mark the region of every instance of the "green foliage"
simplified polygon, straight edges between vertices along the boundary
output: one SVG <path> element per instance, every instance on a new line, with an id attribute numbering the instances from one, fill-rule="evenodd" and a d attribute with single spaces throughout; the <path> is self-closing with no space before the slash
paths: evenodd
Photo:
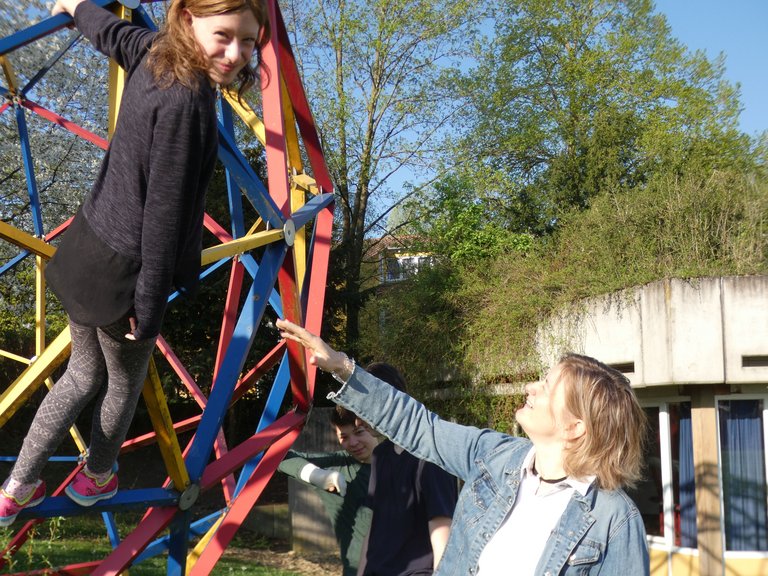
<path id="1" fill-rule="evenodd" d="M 478 24 L 477 15 L 482 5 L 464 0 L 386 0 L 339 2 L 332 0 L 290 0 L 285 11 L 310 102 L 324 144 L 325 158 L 335 187 L 337 219 L 329 288 L 327 326 L 344 334 L 329 334 L 354 353 L 359 329 L 359 311 L 365 300 L 363 270 L 367 238 L 381 235 L 388 212 L 409 192 L 403 189 L 401 175 L 433 170 L 451 118 L 459 112 L 453 84 L 445 80 L 448 70 L 457 70 L 467 56 Z"/>
<path id="2" fill-rule="evenodd" d="M 33 529 L 31 537 L 15 555 L 8 554 L 5 558 L 8 563 L 3 572 L 22 573 L 27 570 L 57 567 L 102 559 L 106 557 L 112 550 L 102 519 L 99 515 L 84 515 L 80 516 L 52 518 Z M 236 573 L 245 576 L 299 576 L 293 572 L 256 565 L 246 549 L 263 549 L 268 547 L 268 541 L 242 529 L 211 574 L 220 575 Z M 129 570 L 131 574 L 151 576 L 165 572 L 166 556 L 159 556 L 147 560 Z M 127 512 L 115 515 L 118 532 L 124 534 L 133 529 L 142 516 L 142 512 Z M 0 528 L 0 547 L 4 548 L 16 532 L 13 528 Z"/>
<path id="3" fill-rule="evenodd" d="M 490 196 L 478 196 L 467 175 L 446 175 L 435 183 L 422 195 L 406 206 L 413 224 L 408 227 L 415 237 L 414 243 L 430 253 L 449 260 L 455 265 L 462 265 L 466 263 L 498 256 L 507 251 L 525 252 L 531 247 L 532 237 L 529 233 L 518 233 L 507 229 L 506 209 L 498 198 Z"/>
<path id="4" fill-rule="evenodd" d="M 559 232 L 551 239 L 541 241 L 538 249 L 525 256 L 498 259 L 492 265 L 472 270 L 462 282 L 467 291 L 468 311 L 474 319 L 468 326 L 467 360 L 486 380 L 502 373 L 534 370 L 534 338 L 537 324 L 551 311 L 584 298 L 647 283 L 661 278 L 768 273 L 768 179 L 734 172 L 717 172 L 708 177 L 660 178 L 632 193 L 600 196 L 587 211 L 574 210 L 563 218 Z"/>
<path id="5" fill-rule="evenodd" d="M 22 573 L 43 568 L 53 568 L 97 560 L 105 557 L 113 550 L 105 536 L 102 541 L 71 539 L 62 540 L 58 539 L 35 539 L 26 543 L 22 551 L 14 557 L 8 557 L 10 570 L 14 573 Z M 247 553 L 243 554 L 229 550 L 210 573 L 214 576 L 223 576 L 229 574 L 237 574 L 243 576 L 300 576 L 297 572 L 256 565 Z M 130 574 L 138 576 L 153 576 L 164 573 L 166 569 L 166 560 L 163 556 L 146 560 L 137 566 L 130 569 Z"/>
<path id="6" fill-rule="evenodd" d="M 575 208 L 561 218 L 556 234 L 537 238 L 526 251 L 509 250 L 497 257 L 479 258 L 459 266 L 444 265 L 419 274 L 412 280 L 387 289 L 367 306 L 363 342 L 368 354 L 378 359 L 381 354 L 391 362 L 402 367 L 411 380 L 418 380 L 420 397 L 430 399 L 429 390 L 454 385 L 448 402 L 433 398 L 441 412 L 481 426 L 513 427 L 515 401 L 501 401 L 490 393 L 496 384 L 525 382 L 537 379 L 543 370 L 535 346 L 536 330 L 552 311 L 587 298 L 670 277 L 691 277 L 768 273 L 768 179 L 759 172 L 747 175 L 734 170 L 711 173 L 707 178 L 696 175 L 659 177 L 631 191 L 597 196 L 588 210 Z"/>
<path id="7" fill-rule="evenodd" d="M 537 328 L 552 311 L 583 299 L 663 278 L 762 273 L 768 268 L 766 136 L 756 142 L 738 131 L 739 90 L 724 79 L 724 57 L 709 61 L 702 52 L 691 53 L 674 38 L 663 15 L 655 14 L 651 0 L 499 0 L 493 40 L 479 48 L 479 65 L 457 80 L 456 87 L 469 104 L 465 117 L 472 131 L 458 143 L 442 178 L 406 207 L 417 223 L 411 228 L 437 260 L 445 263 L 431 282 L 432 292 L 421 293 L 420 279 L 379 296 L 370 316 L 379 319 L 378 340 L 367 333 L 369 341 L 395 359 L 419 364 L 414 349 L 442 364 L 441 350 L 450 350 L 449 368 L 466 387 L 455 404 L 473 421 L 484 426 L 489 410 L 500 410 L 502 420 L 513 420 L 506 407 L 491 406 L 487 386 L 535 379 L 543 368 L 534 347 Z M 430 325 L 431 305 L 450 302 L 451 336 Z M 423 367 L 415 371 L 427 379 L 429 372 Z M 418 317 L 418 328 L 408 321 Z"/>
<path id="8" fill-rule="evenodd" d="M 435 384 L 452 383 L 465 377 L 458 370 L 460 364 L 462 335 L 464 329 L 460 302 L 454 297 L 457 278 L 450 267 L 439 265 L 426 269 L 414 278 L 380 288 L 376 297 L 369 300 L 363 310 L 361 317 L 360 361 L 364 364 L 373 361 L 385 361 L 396 365 L 403 373 L 416 396 L 423 397 L 420 392 L 430 390 Z"/>
<path id="9" fill-rule="evenodd" d="M 488 194 L 487 188 L 504 182 L 504 178 L 488 178 L 488 171 L 496 171 L 512 183 L 496 190 L 516 214 L 517 221 L 508 229 L 538 233 L 547 232 L 573 207 L 584 209 L 602 192 L 633 189 L 661 173 L 682 175 L 695 169 L 702 174 L 741 166 L 748 169 L 752 162 L 750 139 L 738 131 L 739 91 L 724 79 L 724 59 L 709 61 L 702 52 L 690 53 L 672 35 L 664 15 L 654 14 L 651 0 L 576 0 L 499 0 L 495 41 L 482 50 L 481 64 L 458 85 L 472 104 L 471 118 L 473 130 L 455 151 L 466 172 L 473 175 L 478 198 Z"/>

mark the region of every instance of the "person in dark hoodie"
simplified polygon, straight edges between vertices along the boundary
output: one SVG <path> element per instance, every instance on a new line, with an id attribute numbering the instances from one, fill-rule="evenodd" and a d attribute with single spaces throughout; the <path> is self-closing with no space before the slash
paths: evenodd
<path id="1" fill-rule="evenodd" d="M 451 523 L 458 496 L 458 479 L 436 465 L 416 457 L 387 438 L 374 449 L 371 464 L 371 476 L 368 489 L 370 506 L 373 511 L 370 531 L 365 543 L 358 576 L 430 576 L 441 559 L 449 537 Z M 375 362 L 366 366 L 366 372 L 402 392 L 407 392 L 407 384 L 401 372 L 389 363 Z"/>

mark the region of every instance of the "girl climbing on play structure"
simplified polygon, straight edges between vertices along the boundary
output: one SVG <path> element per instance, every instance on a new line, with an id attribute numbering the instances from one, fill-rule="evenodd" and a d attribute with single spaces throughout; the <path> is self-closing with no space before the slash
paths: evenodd
<path id="1" fill-rule="evenodd" d="M 0 492 L 0 526 L 10 525 L 22 509 L 39 504 L 46 496 L 45 483 L 39 478 L 44 466 L 89 400 L 96 397 L 87 463 L 66 488 L 67 496 L 86 507 L 117 493 L 116 459 L 130 425 L 172 287 L 189 294 L 196 288 L 200 264 L 205 193 L 215 165 L 218 149 L 216 99 L 218 86 L 236 87 L 240 95 L 255 83 L 261 48 L 269 40 L 269 20 L 263 0 L 172 0 L 165 27 L 158 33 L 136 26 L 85 0 L 57 0 L 51 14 L 69 13 L 77 27 L 96 49 L 117 61 L 127 73 L 118 122 L 94 186 L 74 218 L 46 272 L 48 282 L 69 315 L 72 346 L 68 367 L 41 404 L 14 467 Z"/>

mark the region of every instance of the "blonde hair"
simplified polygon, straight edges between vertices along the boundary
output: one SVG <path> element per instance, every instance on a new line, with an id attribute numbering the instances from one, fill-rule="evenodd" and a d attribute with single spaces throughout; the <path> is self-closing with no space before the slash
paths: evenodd
<path id="1" fill-rule="evenodd" d="M 191 29 L 184 20 L 183 13 L 185 9 L 196 17 L 202 17 L 251 10 L 260 27 L 260 34 L 255 52 L 256 66 L 247 65 L 239 72 L 235 82 L 239 97 L 256 83 L 256 67 L 268 74 L 261 57 L 261 50 L 269 40 L 271 32 L 267 8 L 262 0 L 173 0 L 168 10 L 165 24 L 152 45 L 148 59 L 148 67 L 161 87 L 168 87 L 176 81 L 191 89 L 196 89 L 199 75 L 207 73 L 209 65 L 203 52 L 199 47 Z"/>
<path id="2" fill-rule="evenodd" d="M 570 475 L 577 477 L 596 475 L 599 487 L 609 490 L 632 486 L 641 478 L 643 451 L 648 426 L 646 415 L 631 388 L 629 380 L 620 372 L 590 357 L 570 353 L 561 359 L 559 377 L 565 385 L 565 408 L 585 425 L 585 434 L 565 446 L 564 469 Z"/>

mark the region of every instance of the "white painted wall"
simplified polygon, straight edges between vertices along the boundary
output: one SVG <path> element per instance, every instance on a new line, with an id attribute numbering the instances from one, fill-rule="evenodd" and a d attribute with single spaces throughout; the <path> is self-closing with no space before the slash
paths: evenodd
<path id="1" fill-rule="evenodd" d="M 634 372 L 626 373 L 635 387 L 696 383 L 719 383 L 740 384 L 768 382 L 768 368 L 763 360 L 768 359 L 768 276 L 744 277 L 705 278 L 689 280 L 670 279 L 581 302 L 553 317 L 549 325 L 540 330 L 538 340 L 540 353 L 546 365 L 553 365 L 562 354 L 569 351 L 584 353 L 612 365 L 634 363 Z M 760 366 L 743 366 L 745 357 L 750 358 Z"/>

